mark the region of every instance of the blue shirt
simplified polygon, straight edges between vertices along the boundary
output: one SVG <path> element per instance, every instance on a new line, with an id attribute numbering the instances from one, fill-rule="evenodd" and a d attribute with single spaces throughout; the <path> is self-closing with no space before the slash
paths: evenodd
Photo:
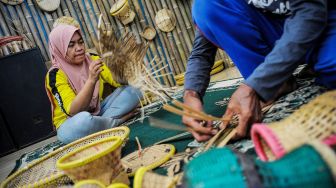
<path id="1" fill-rule="evenodd" d="M 327 0 L 290 0 L 290 8 L 291 14 L 287 16 L 284 25 L 284 30 L 282 35 L 275 45 L 272 50 L 265 58 L 264 62 L 257 67 L 253 72 L 245 81 L 245 83 L 254 89 L 259 95 L 263 99 L 267 101 L 273 98 L 278 89 L 292 74 L 299 64 L 306 56 L 307 52 L 311 49 L 318 43 L 317 39 L 321 36 L 324 29 L 327 24 L 327 13 L 328 11 Z M 211 68 L 214 62 L 214 58 L 216 53 L 217 47 L 210 42 L 197 31 L 196 31 L 193 49 L 189 58 L 185 78 L 185 89 L 196 91 L 202 98 L 209 83 Z"/>

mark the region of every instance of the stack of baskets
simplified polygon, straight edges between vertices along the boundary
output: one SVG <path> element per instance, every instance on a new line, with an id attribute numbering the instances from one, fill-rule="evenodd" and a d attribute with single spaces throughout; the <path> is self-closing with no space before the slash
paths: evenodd
<path id="1" fill-rule="evenodd" d="M 129 0 L 119 0 L 114 4 L 113 5 L 110 10 L 110 14 L 113 16 L 115 16 L 125 25 L 126 25 L 133 21 L 135 17 L 135 13 L 134 12 L 130 7 L 128 1 Z"/>

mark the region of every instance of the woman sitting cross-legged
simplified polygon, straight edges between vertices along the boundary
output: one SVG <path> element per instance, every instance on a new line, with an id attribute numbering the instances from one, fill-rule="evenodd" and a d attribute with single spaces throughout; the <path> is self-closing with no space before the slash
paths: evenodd
<path id="1" fill-rule="evenodd" d="M 57 130 L 57 135 L 59 140 L 66 144 L 96 132 L 117 126 L 124 122 L 135 114 L 135 110 L 139 103 L 139 99 L 142 97 L 139 90 L 130 86 L 122 86 L 114 81 L 111 73 L 107 66 L 99 60 L 99 56 L 91 56 L 85 53 L 85 47 L 81 32 L 78 28 L 68 25 L 59 25 L 52 30 L 49 36 L 49 48 L 52 60 L 52 66 L 46 76 L 46 89 L 52 105 L 53 123 Z M 116 89 L 103 100 L 103 93 L 106 93 L 108 85 Z"/>

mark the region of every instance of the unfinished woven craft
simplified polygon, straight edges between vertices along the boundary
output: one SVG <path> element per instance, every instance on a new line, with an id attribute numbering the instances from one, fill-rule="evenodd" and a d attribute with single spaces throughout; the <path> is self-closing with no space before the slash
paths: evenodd
<path id="1" fill-rule="evenodd" d="M 153 27 L 147 26 L 143 29 L 143 32 L 139 34 L 141 35 L 141 36 L 147 40 L 153 40 L 156 35 L 156 31 Z"/>
<path id="2" fill-rule="evenodd" d="M 319 140 L 321 141 L 328 140 L 328 144 L 335 144 L 335 139 L 330 139 L 328 138 L 336 134 L 336 91 L 331 91 L 323 94 L 310 101 L 308 104 L 304 105 L 287 118 L 279 122 L 275 122 L 268 125 L 266 124 L 254 124 L 251 131 L 251 135 L 255 146 L 256 151 L 261 160 L 272 160 L 280 158 L 292 150 L 302 145 L 308 141 L 315 140 Z"/>
<path id="3" fill-rule="evenodd" d="M 122 140 L 118 137 L 110 137 L 89 144 L 79 148 L 67 154 L 62 157 L 57 161 L 56 166 L 61 169 L 75 182 L 87 179 L 94 179 L 98 180 L 104 184 L 105 186 L 114 183 L 118 182 L 122 183 L 129 184 L 128 178 L 121 163 L 121 148 Z"/>
<path id="4" fill-rule="evenodd" d="M 159 166 L 170 159 L 174 154 L 175 152 L 175 148 L 173 145 L 169 144 L 162 144 L 160 145 L 156 145 L 143 149 L 141 152 L 137 151 L 134 152 L 129 154 L 121 159 L 123 165 L 126 170 L 126 172 L 129 176 L 133 176 L 137 170 L 141 167 L 145 167 L 149 170 L 153 169 Z"/>
<path id="5" fill-rule="evenodd" d="M 135 17 L 135 13 L 134 12 L 130 7 L 128 3 L 128 0 L 119 0 L 114 4 L 113 5 L 110 10 L 110 14 L 113 16 L 115 16 L 125 25 L 126 25 L 133 21 Z"/>
<path id="6" fill-rule="evenodd" d="M 40 9 L 44 10 L 42 11 L 50 12 L 55 11 L 60 5 L 60 0 L 36 0 L 36 2 Z"/>
<path id="7" fill-rule="evenodd" d="M 173 30 L 175 28 L 176 24 L 176 20 L 173 12 L 165 8 L 157 12 L 156 16 L 155 17 L 155 22 L 158 28 L 163 31 L 165 32 L 169 32 Z"/>
<path id="8" fill-rule="evenodd" d="M 174 177 L 170 177 L 157 174 L 152 172 L 145 167 L 140 167 L 136 172 L 134 179 L 133 187 L 136 188 L 171 188 L 175 187 L 176 183 L 176 179 Z"/>
<path id="9" fill-rule="evenodd" d="M 272 162 L 265 162 L 256 160 L 245 154 L 234 151 L 228 148 L 216 148 L 202 154 L 190 161 L 185 170 L 185 187 L 201 187 L 205 188 L 212 187 L 229 187 L 233 185 L 236 187 L 309 187 L 321 187 L 325 188 L 330 187 L 335 187 L 336 170 L 336 157 L 334 152 L 327 146 L 319 142 L 314 142 L 302 146 L 293 151 L 279 160 Z"/>
<path id="10" fill-rule="evenodd" d="M 4 188 L 21 187 L 25 186 L 30 187 L 44 187 L 48 186 L 52 187 L 56 187 L 64 185 L 69 183 L 72 181 L 65 174 L 56 167 L 56 161 L 67 153 L 83 146 L 102 139 L 114 136 L 118 136 L 124 140 L 124 145 L 126 141 L 127 142 L 130 130 L 126 127 L 122 126 L 122 127 L 113 128 L 96 133 L 83 138 L 66 145 L 56 150 L 41 158 L 30 163 L 25 167 L 19 170 L 6 179 L 0 186 Z"/>
<path id="11" fill-rule="evenodd" d="M 21 4 L 24 0 L 2 0 L 0 1 L 6 4 L 13 5 L 17 5 Z"/>
<path id="12" fill-rule="evenodd" d="M 76 28 L 80 28 L 80 24 L 72 17 L 68 16 L 63 16 L 59 18 L 54 22 L 53 27 L 54 29 L 57 26 L 62 24 L 75 26 Z"/>
<path id="13" fill-rule="evenodd" d="M 106 186 L 101 182 L 97 180 L 93 179 L 88 179 L 86 180 L 78 181 L 74 186 L 74 188 L 106 188 Z"/>

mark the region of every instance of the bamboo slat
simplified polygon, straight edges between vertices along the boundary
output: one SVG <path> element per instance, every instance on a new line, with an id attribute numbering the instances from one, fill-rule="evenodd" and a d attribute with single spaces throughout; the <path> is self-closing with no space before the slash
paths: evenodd
<path id="1" fill-rule="evenodd" d="M 193 26 L 188 18 L 186 14 L 186 10 L 181 1 L 179 0 L 177 2 L 179 8 L 182 15 L 183 21 L 181 20 L 180 19 L 181 23 L 185 23 L 185 26 L 188 33 L 187 44 L 189 51 L 193 50 L 192 49 L 192 40 L 194 35 Z M 177 1 L 176 0 L 172 0 L 173 3 Z"/>
<path id="2" fill-rule="evenodd" d="M 70 17 L 71 16 L 68 8 L 64 0 L 63 2 L 62 0 L 60 2 L 60 8 L 62 11 L 64 16 L 69 16 Z"/>
<path id="3" fill-rule="evenodd" d="M 9 36 L 10 34 L 10 32 L 8 28 L 6 20 L 8 18 L 5 18 L 4 11 L 2 10 L 2 6 L 1 6 L 0 10 L 1 8 L 0 16 L 0 20 L 2 20 L 0 23 L 1 30 L 3 31 L 3 35 L 5 36 Z"/>
<path id="4" fill-rule="evenodd" d="M 17 12 L 20 20 L 23 25 L 24 30 L 23 32 L 24 34 L 30 42 L 32 44 L 34 40 L 33 35 L 26 19 L 25 18 L 23 11 L 21 7 L 22 6 L 15 6 Z"/>
<path id="5" fill-rule="evenodd" d="M 0 3 L 1 13 L 5 14 L 4 15 L 4 19 L 5 17 L 4 21 L 8 31 L 9 31 L 10 35 L 16 35 L 15 31 L 12 29 L 10 29 L 14 27 L 10 20 L 10 15 L 8 11 L 7 11 L 4 3 Z"/>
<path id="6" fill-rule="evenodd" d="M 83 21 L 81 20 L 84 26 L 85 25 L 86 25 L 89 33 L 89 37 L 90 36 L 92 41 L 96 41 L 97 40 L 94 29 L 89 17 L 90 17 L 89 12 L 87 15 L 86 13 L 86 9 L 83 1 L 82 0 L 78 0 L 76 1 L 77 3 L 79 12 L 76 12 L 81 15 L 82 15 Z M 89 48 L 91 48 L 94 46 L 89 46 Z"/>

